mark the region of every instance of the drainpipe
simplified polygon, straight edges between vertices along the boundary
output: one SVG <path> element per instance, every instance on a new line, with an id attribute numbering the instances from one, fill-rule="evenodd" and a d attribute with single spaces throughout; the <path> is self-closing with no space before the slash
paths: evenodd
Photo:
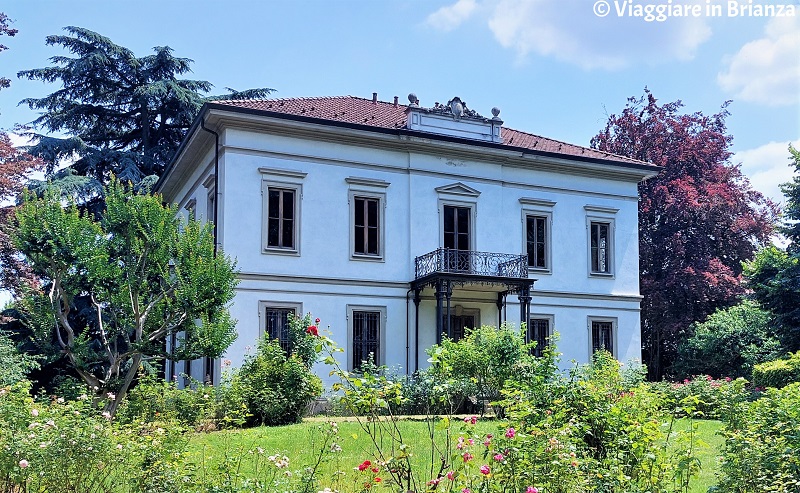
<path id="1" fill-rule="evenodd" d="M 213 239 L 214 243 L 213 248 L 213 254 L 215 258 L 217 257 L 218 243 L 218 212 L 220 192 L 219 185 L 219 134 L 205 126 L 205 117 L 202 117 L 201 122 L 201 128 L 206 131 L 214 135 L 215 139 L 215 153 L 214 176 L 214 185 L 215 195 L 213 215 Z"/>

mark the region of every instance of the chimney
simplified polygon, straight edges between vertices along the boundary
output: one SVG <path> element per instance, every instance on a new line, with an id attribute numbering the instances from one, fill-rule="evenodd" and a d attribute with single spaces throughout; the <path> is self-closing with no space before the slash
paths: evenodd
<path id="1" fill-rule="evenodd" d="M 377 100 L 378 94 L 377 92 L 373 92 L 373 96 L 372 100 L 373 104 L 377 104 Z"/>
<path id="2" fill-rule="evenodd" d="M 394 107 L 397 108 L 399 107 L 398 102 L 398 98 L 399 100 L 398 96 L 394 96 Z"/>

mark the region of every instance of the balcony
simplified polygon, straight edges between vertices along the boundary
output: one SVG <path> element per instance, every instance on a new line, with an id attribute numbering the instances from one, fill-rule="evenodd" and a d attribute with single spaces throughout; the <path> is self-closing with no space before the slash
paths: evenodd
<path id="1" fill-rule="evenodd" d="M 515 287 L 519 286 L 521 280 L 528 281 L 528 255 L 518 255 L 503 253 L 479 252 L 446 248 L 440 248 L 414 259 L 414 285 L 421 286 L 433 283 L 437 279 L 447 278 L 448 280 L 463 284 L 477 283 L 482 284 L 503 284 Z"/>

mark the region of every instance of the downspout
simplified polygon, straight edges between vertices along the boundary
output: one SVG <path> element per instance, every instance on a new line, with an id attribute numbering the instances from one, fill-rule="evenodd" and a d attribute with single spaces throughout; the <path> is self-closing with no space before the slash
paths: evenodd
<path id="1" fill-rule="evenodd" d="M 410 318 L 409 309 L 410 305 L 409 300 L 409 295 L 412 290 L 411 288 L 407 290 L 406 297 L 406 364 L 405 368 L 406 368 L 407 375 L 410 375 Z"/>
<path id="2" fill-rule="evenodd" d="M 213 248 L 213 254 L 215 258 L 217 257 L 218 243 L 218 212 L 220 191 L 219 186 L 219 134 L 205 126 L 205 117 L 202 117 L 201 122 L 201 128 L 206 131 L 214 135 L 215 139 L 215 152 L 214 175 L 214 185 L 215 195 L 213 215 L 213 239 L 214 243 Z"/>

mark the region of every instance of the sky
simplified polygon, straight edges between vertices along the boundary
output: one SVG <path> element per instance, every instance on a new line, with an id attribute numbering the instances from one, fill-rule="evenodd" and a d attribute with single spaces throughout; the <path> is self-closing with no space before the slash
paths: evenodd
<path id="1" fill-rule="evenodd" d="M 647 87 L 661 103 L 682 100 L 685 112 L 717 113 L 728 100 L 728 130 L 733 136 L 734 164 L 741 164 L 753 187 L 780 203 L 783 199 L 777 184 L 790 180 L 788 143 L 800 147 L 800 0 L 262 0 L 133 0 L 5 0 L 0 8 L 13 20 L 18 36 L 0 39 L 9 49 L 0 54 L 0 74 L 12 79 L 12 87 L 0 92 L 0 129 L 35 120 L 38 114 L 17 103 L 24 98 L 43 96 L 58 89 L 56 85 L 16 79 L 17 71 L 48 66 L 50 56 L 69 55 L 60 46 L 46 46 L 45 36 L 62 33 L 65 25 L 89 28 L 144 57 L 156 46 L 169 45 L 177 56 L 194 59 L 192 77 L 213 82 L 218 93 L 257 87 L 275 88 L 275 97 L 352 95 L 389 101 L 397 95 L 403 103 L 414 92 L 424 107 L 458 96 L 484 116 L 498 106 L 505 126 L 584 146 L 604 127 L 609 115 L 622 111 L 628 97 L 641 97 Z"/>

